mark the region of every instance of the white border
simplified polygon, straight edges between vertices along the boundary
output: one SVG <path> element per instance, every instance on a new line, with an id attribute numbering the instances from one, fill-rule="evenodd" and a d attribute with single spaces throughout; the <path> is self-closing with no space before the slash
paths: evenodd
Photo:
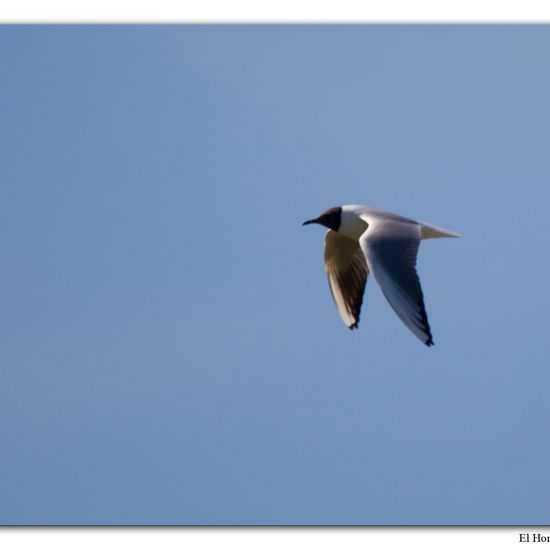
<path id="1" fill-rule="evenodd" d="M 172 22 L 203 23 L 211 22 L 222 23 L 297 23 L 302 22 L 319 23 L 376 22 L 387 23 L 452 22 L 535 23 L 550 22 L 550 2 L 546 0 L 381 0 L 156 0 L 47 0 L 3 0 L 0 7 L 0 22 L 33 22 L 52 23 L 89 22 L 168 23 Z"/>
<path id="2" fill-rule="evenodd" d="M 462 550 L 470 546 L 486 550 L 497 549 L 521 548 L 520 533 L 529 533 L 531 538 L 527 548 L 533 543 L 533 534 L 538 534 L 550 538 L 550 528 L 524 527 L 491 528 L 487 527 L 471 528 L 396 528 L 380 527 L 376 528 L 132 528 L 64 528 L 0 529 L 0 545 L 10 550 L 33 548 L 63 550 L 92 550 L 114 548 L 131 548 L 135 550 L 149 550 L 153 548 L 181 550 L 182 548 L 196 550 L 218 548 L 226 550 L 269 550 L 313 548 L 317 550 L 333 550 L 338 547 L 347 550 L 362 550 L 373 548 L 377 550 L 395 549 Z M 547 547 L 548 543 L 540 542 L 541 547 Z"/>

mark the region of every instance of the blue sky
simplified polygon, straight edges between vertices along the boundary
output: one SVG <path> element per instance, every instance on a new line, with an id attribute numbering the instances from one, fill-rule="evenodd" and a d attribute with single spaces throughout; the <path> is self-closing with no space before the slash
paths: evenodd
<path id="1" fill-rule="evenodd" d="M 0 26 L 0 151 L 1 334 L 0 359 L 0 524 L 542 524 L 550 519 L 548 276 L 550 36 L 547 26 L 256 26 L 60 27 Z M 418 266 L 436 347 L 426 348 L 405 328 L 387 304 L 374 280 L 369 280 L 359 331 L 346 330 L 332 303 L 322 263 L 323 230 L 300 224 L 329 207 L 348 203 L 369 204 L 461 232 L 464 238 L 422 242 Z"/>

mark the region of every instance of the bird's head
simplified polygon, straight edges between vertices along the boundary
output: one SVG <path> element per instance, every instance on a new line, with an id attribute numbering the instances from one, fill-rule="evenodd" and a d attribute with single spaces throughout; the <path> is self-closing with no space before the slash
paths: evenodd
<path id="1" fill-rule="evenodd" d="M 320 215 L 316 218 L 309 220 L 305 221 L 302 225 L 312 224 L 314 223 L 322 225 L 337 232 L 340 227 L 341 221 L 342 207 L 334 207 L 325 211 Z"/>

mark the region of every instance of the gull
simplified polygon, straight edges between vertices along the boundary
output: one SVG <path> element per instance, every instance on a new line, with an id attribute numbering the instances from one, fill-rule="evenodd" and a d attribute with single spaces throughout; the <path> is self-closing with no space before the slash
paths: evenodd
<path id="1" fill-rule="evenodd" d="M 434 344 L 424 303 L 423 294 L 416 268 L 417 253 L 421 239 L 448 237 L 461 237 L 458 233 L 372 207 L 357 205 L 344 205 L 326 210 L 316 218 L 305 221 L 302 225 L 319 224 L 329 229 L 325 236 L 324 261 L 332 296 L 343 322 L 351 329 L 358 327 L 364 292 L 368 275 L 372 273 L 388 302 L 402 322 L 428 347 Z"/>

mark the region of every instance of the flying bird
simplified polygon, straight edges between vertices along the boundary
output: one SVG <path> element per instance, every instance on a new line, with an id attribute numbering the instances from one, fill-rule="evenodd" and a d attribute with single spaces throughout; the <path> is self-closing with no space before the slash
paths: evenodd
<path id="1" fill-rule="evenodd" d="M 316 218 L 305 221 L 303 225 L 316 223 L 328 228 L 325 238 L 324 261 L 332 296 L 343 322 L 351 329 L 358 327 L 364 292 L 368 275 L 372 272 L 388 302 L 403 323 L 428 347 L 434 344 L 425 308 L 422 290 L 416 268 L 416 263 L 420 240 L 424 239 L 446 237 L 461 237 L 458 233 L 368 206 L 346 205 L 328 209 Z"/>

